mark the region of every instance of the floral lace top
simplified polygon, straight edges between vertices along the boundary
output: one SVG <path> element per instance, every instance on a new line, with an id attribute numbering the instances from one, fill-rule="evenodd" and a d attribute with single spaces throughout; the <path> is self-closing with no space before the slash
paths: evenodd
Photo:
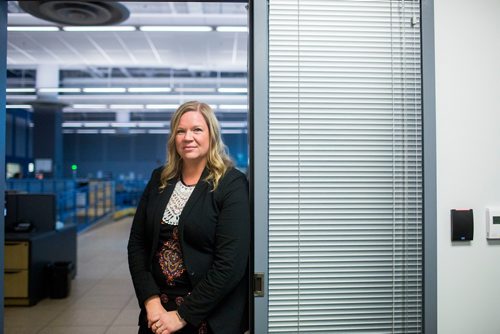
<path id="1" fill-rule="evenodd" d="M 190 186 L 184 185 L 182 181 L 177 181 L 176 185 L 169 201 L 167 205 L 162 219 L 162 223 L 176 226 L 178 225 L 180 216 L 185 205 L 195 187 L 196 186 Z"/>
<path id="2" fill-rule="evenodd" d="M 190 284 L 188 277 L 186 275 L 186 269 L 184 265 L 182 251 L 179 238 L 179 232 L 178 228 L 179 218 L 185 205 L 189 198 L 195 186 L 186 186 L 180 181 L 178 181 L 167 205 L 161 222 L 159 244 L 153 266 L 153 274 L 160 288 L 168 288 L 169 294 L 178 295 L 185 295 L 189 292 Z"/>

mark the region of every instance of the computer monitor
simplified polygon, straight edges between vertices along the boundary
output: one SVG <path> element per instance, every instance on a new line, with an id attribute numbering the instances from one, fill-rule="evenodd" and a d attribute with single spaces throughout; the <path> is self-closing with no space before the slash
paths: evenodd
<path id="1" fill-rule="evenodd" d="M 6 231 L 16 231 L 15 227 L 20 223 L 31 223 L 35 232 L 45 232 L 54 230 L 56 221 L 56 196 L 53 194 L 14 194 L 12 195 L 6 194 L 6 214 L 5 218 L 6 226 Z"/>

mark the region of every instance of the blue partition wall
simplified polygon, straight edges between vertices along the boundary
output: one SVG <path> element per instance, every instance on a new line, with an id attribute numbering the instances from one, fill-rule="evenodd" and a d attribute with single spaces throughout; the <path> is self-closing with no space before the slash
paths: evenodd
<path id="1" fill-rule="evenodd" d="M 119 135 L 111 134 L 64 134 L 64 170 L 63 177 L 68 178 L 73 176 L 71 166 L 77 164 L 76 176 L 80 178 L 102 178 L 119 180 L 128 179 L 148 179 L 152 170 L 165 162 L 167 135 L 152 134 Z M 248 164 L 248 141 L 246 132 L 241 134 L 223 134 L 223 139 L 231 156 L 234 160 L 237 167 L 246 172 Z"/>

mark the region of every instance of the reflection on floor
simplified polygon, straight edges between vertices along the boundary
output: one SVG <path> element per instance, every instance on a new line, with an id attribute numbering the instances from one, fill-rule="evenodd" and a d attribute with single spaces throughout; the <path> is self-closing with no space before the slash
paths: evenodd
<path id="1" fill-rule="evenodd" d="M 137 321 L 139 310 L 128 270 L 126 246 L 132 218 L 125 218 L 119 221 L 103 225 L 82 233 L 78 237 L 78 274 L 72 282 L 70 297 L 63 299 L 46 299 L 31 307 L 6 307 L 4 311 L 5 334 L 39 333 L 50 334 L 66 333 L 79 334 L 119 334 L 138 333 Z"/>

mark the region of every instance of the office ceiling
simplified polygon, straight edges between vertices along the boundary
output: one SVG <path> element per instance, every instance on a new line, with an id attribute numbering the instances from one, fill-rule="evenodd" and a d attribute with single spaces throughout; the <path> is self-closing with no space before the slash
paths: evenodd
<path id="1" fill-rule="evenodd" d="M 129 18 L 117 25 L 128 27 L 133 31 L 64 31 L 66 26 L 42 20 L 24 12 L 17 1 L 8 1 L 8 43 L 7 48 L 8 88 L 37 87 L 36 74 L 40 68 L 59 68 L 59 87 L 71 88 L 108 87 L 125 89 L 117 93 L 58 93 L 58 100 L 68 105 L 64 110 L 64 121 L 90 122 L 94 119 L 111 122 L 105 128 L 118 120 L 153 120 L 166 117 L 172 112 L 172 106 L 187 100 L 200 99 L 214 106 L 220 117 L 237 122 L 246 122 L 246 110 L 241 106 L 247 104 L 246 83 L 248 33 L 244 31 L 236 32 L 218 32 L 215 27 L 247 27 L 247 11 L 244 3 L 146 2 L 121 2 L 130 12 Z M 172 31 L 142 31 L 144 26 L 198 26 L 209 27 L 210 31 L 198 32 Z M 28 103 L 38 98 L 35 93 L 20 93 L 7 91 L 8 104 Z M 57 31 L 12 31 L 10 27 L 43 26 L 59 27 Z M 138 92 L 129 88 L 163 88 L 167 90 L 162 92 Z M 101 105 L 101 108 L 73 108 L 73 105 Z M 73 126 L 68 132 L 77 130 L 78 126 Z M 129 114 L 125 118 L 117 114 Z M 38 88 L 42 88 L 39 79 Z M 139 125 L 131 123 L 131 127 Z"/>

